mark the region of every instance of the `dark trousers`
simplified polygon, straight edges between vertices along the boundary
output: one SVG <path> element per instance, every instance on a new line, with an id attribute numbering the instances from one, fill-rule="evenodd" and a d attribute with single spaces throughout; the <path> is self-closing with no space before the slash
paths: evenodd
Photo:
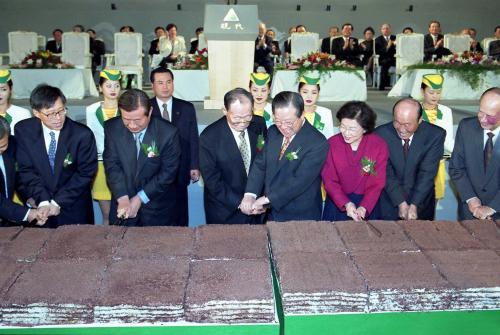
<path id="1" fill-rule="evenodd" d="M 176 195 L 175 218 L 176 226 L 188 227 L 189 223 L 188 197 L 188 191 L 187 186 L 183 185 L 176 185 Z"/>

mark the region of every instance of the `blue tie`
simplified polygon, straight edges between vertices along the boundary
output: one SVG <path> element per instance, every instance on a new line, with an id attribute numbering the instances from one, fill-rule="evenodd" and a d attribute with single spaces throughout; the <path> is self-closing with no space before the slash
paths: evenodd
<path id="1" fill-rule="evenodd" d="M 49 134 L 51 138 L 51 140 L 49 146 L 48 154 L 49 162 L 52 172 L 53 173 L 54 173 L 54 169 L 56 152 L 56 148 L 57 146 L 55 136 L 55 134 L 52 130 Z"/>

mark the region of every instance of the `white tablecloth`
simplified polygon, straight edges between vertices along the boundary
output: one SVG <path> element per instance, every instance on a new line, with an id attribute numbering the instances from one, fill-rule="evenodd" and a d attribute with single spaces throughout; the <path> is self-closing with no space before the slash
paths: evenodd
<path id="1" fill-rule="evenodd" d="M 182 99 L 189 101 L 204 101 L 205 98 L 209 96 L 208 70 L 173 70 L 174 76 L 174 97 Z"/>
<path id="2" fill-rule="evenodd" d="M 354 100 L 365 101 L 367 98 L 367 93 L 366 80 L 364 71 L 360 70 L 356 72 L 361 75 L 363 79 L 361 79 L 353 73 L 345 71 L 331 71 L 331 78 L 327 75 L 323 76 L 320 82 L 320 92 L 319 101 L 347 101 Z M 271 91 L 272 97 L 283 91 L 290 91 L 297 92 L 298 87 L 296 71 L 286 70 L 275 71 Z"/>
<path id="3" fill-rule="evenodd" d="M 441 97 L 442 100 L 475 100 L 479 99 L 482 93 L 487 89 L 494 86 L 500 86 L 500 77 L 493 72 L 489 71 L 485 72 L 482 84 L 475 90 L 457 76 L 451 76 L 448 70 L 443 73 L 444 79 Z M 421 88 L 422 77 L 424 74 L 435 73 L 439 73 L 439 71 L 430 69 L 419 69 L 405 72 L 388 94 L 389 97 L 411 96 L 418 100 L 422 99 L 421 94 Z"/>
<path id="4" fill-rule="evenodd" d="M 13 98 L 18 99 L 22 99 L 29 98 L 32 91 L 36 86 L 42 83 L 46 83 L 52 86 L 55 86 L 61 89 L 67 99 L 82 99 L 86 96 L 99 96 L 99 95 L 92 77 L 92 73 L 90 69 L 11 69 L 11 73 L 13 84 Z"/>

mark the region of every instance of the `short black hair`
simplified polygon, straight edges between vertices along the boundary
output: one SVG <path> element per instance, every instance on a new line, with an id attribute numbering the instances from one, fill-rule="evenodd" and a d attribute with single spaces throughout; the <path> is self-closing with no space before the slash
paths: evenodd
<path id="1" fill-rule="evenodd" d="M 500 25 L 498 26 L 496 26 L 494 30 L 495 33 L 499 28 L 500 30 Z"/>
<path id="2" fill-rule="evenodd" d="M 63 31 L 59 28 L 57 28 L 52 31 L 52 35 L 53 35 L 57 32 L 60 32 L 62 35 Z"/>
<path id="3" fill-rule="evenodd" d="M 243 103 L 242 98 L 246 98 L 250 103 L 250 104 L 253 108 L 254 100 L 252 94 L 243 88 L 235 88 L 235 89 L 228 91 L 224 96 L 224 106 L 226 110 L 229 110 L 230 106 L 236 101 Z"/>
<path id="4" fill-rule="evenodd" d="M 431 22 L 430 20 L 429 27 L 434 23 L 438 24 L 439 27 L 441 27 L 440 22 L 436 20 L 432 20 Z"/>
<path id="5" fill-rule="evenodd" d="M 169 69 L 164 67 L 156 67 L 150 74 L 150 82 L 153 83 L 154 81 L 155 74 L 160 73 L 168 73 L 171 75 L 172 81 L 174 80 L 174 76 L 173 72 Z"/>
<path id="6" fill-rule="evenodd" d="M 148 95 L 144 91 L 137 89 L 128 89 L 121 95 L 118 101 L 118 106 L 121 111 L 129 112 L 137 109 L 142 106 L 145 110 L 145 114 L 148 115 L 151 109 L 151 104 Z"/>
<path id="7" fill-rule="evenodd" d="M 408 26 L 404 28 L 403 31 L 404 32 L 406 30 L 410 30 L 413 34 L 414 31 L 412 27 Z"/>
<path id="8" fill-rule="evenodd" d="M 421 104 L 418 101 L 411 97 L 406 97 L 399 99 L 394 105 L 392 110 L 392 114 L 394 117 L 396 107 L 401 103 L 407 101 L 412 102 L 418 106 L 418 119 L 420 119 L 422 117 L 423 113 L 423 108 Z"/>
<path id="9" fill-rule="evenodd" d="M 291 106 L 296 109 L 296 116 L 301 117 L 304 111 L 304 101 L 300 94 L 295 92 L 287 91 L 282 91 L 276 95 L 272 101 L 272 111 L 274 115 L 276 109 L 283 108 Z"/>
<path id="10" fill-rule="evenodd" d="M 127 26 L 123 26 L 120 28 L 120 32 L 124 32 L 122 31 L 125 30 L 127 27 L 130 31 L 131 32 L 135 32 L 134 28 L 132 26 L 126 25 Z"/>
<path id="11" fill-rule="evenodd" d="M 176 24 L 172 23 L 171 23 L 166 26 L 166 30 L 168 31 L 174 27 L 175 27 L 177 31 L 177 27 Z"/>
<path id="12" fill-rule="evenodd" d="M 374 33 L 375 35 L 375 33 L 374 29 L 370 26 L 366 28 L 365 28 L 363 32 L 363 36 L 367 31 L 371 31 L 373 35 Z"/>
<path id="13" fill-rule="evenodd" d="M 87 32 L 93 32 L 91 33 L 96 34 L 95 30 L 91 29 L 87 29 Z"/>
<path id="14" fill-rule="evenodd" d="M 361 127 L 368 133 L 373 132 L 376 123 L 377 115 L 369 105 L 364 102 L 360 101 L 351 101 L 346 103 L 337 111 L 336 116 L 339 122 L 340 123 L 344 118 L 356 120 Z"/>
<path id="15" fill-rule="evenodd" d="M 343 30 L 345 26 L 349 25 L 350 26 L 352 31 L 354 31 L 354 28 L 352 24 L 350 23 L 345 23 L 343 24 L 341 29 Z"/>
<path id="16" fill-rule="evenodd" d="M 195 33 L 202 32 L 204 31 L 204 28 L 202 27 L 198 27 L 197 29 L 196 27 Z"/>
<path id="17" fill-rule="evenodd" d="M 5 135 L 9 136 L 11 131 L 10 125 L 6 119 L 4 117 L 0 116 L 0 139 L 3 139 Z"/>
<path id="18" fill-rule="evenodd" d="M 73 26 L 73 30 L 74 28 L 78 28 L 82 31 L 80 32 L 84 32 L 85 31 L 84 26 L 80 24 L 77 24 Z"/>
<path id="19" fill-rule="evenodd" d="M 60 98 L 63 104 L 66 104 L 66 98 L 63 93 L 58 87 L 54 87 L 47 84 L 40 84 L 31 92 L 30 99 L 30 104 L 32 109 L 37 111 L 41 111 L 42 109 L 46 109 L 50 108 L 54 105 L 58 98 Z"/>
<path id="20" fill-rule="evenodd" d="M 162 26 L 158 26 L 157 27 L 156 26 L 154 30 L 155 34 L 158 30 L 162 29 L 160 30 L 165 30 Z"/>
<path id="21" fill-rule="evenodd" d="M 298 89 L 298 90 L 300 94 L 300 89 L 305 85 L 307 84 L 303 82 L 299 82 Z M 320 85 L 319 83 L 314 85 L 318 86 L 316 87 L 318 88 L 318 92 L 320 92 Z"/>
<path id="22" fill-rule="evenodd" d="M 300 24 L 295 27 L 296 29 L 297 31 L 298 29 L 298 28 L 302 27 L 307 30 L 306 26 L 302 24 Z"/>

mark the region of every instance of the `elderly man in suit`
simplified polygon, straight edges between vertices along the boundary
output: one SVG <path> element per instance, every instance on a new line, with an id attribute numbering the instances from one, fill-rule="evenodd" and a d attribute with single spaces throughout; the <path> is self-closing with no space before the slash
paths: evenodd
<path id="1" fill-rule="evenodd" d="M 266 35 L 266 26 L 264 23 L 260 23 L 258 29 L 258 35 L 255 41 L 254 63 L 254 71 L 260 66 L 264 67 L 267 73 L 272 74 L 274 66 L 272 56 L 271 58 L 272 46 L 272 38 Z"/>
<path id="2" fill-rule="evenodd" d="M 322 39 L 321 48 L 321 52 L 326 53 L 332 54 L 333 52 L 332 43 L 334 39 L 338 37 L 338 32 L 339 28 L 336 26 L 332 26 L 329 30 L 329 36 Z"/>
<path id="3" fill-rule="evenodd" d="M 105 122 L 105 143 L 103 158 L 107 179 L 112 195 L 110 214 L 110 223 L 123 223 L 128 226 L 170 226 L 177 225 L 176 218 L 176 181 L 180 156 L 180 147 L 178 131 L 172 124 L 160 118 L 151 117 L 152 110 L 149 98 L 144 92 L 136 89 L 126 90 L 120 97 L 118 104 L 122 117 L 114 118 Z"/>
<path id="4" fill-rule="evenodd" d="M 257 156 L 251 168 L 246 187 L 246 192 L 240 205 L 242 212 L 246 214 L 259 214 L 265 212 L 269 207 L 268 220 L 278 221 L 299 220 L 320 220 L 322 211 L 321 178 L 320 172 L 328 152 L 328 143 L 324 136 L 304 119 L 304 101 L 298 93 L 285 91 L 275 96 L 272 103 L 272 108 L 274 116 L 274 125 L 269 128 L 266 143 L 262 151 Z"/>
<path id="5" fill-rule="evenodd" d="M 422 122 L 422 108 L 419 102 L 410 98 L 405 98 L 397 101 L 393 108 L 393 121 L 377 127 L 376 131 L 387 143 L 389 150 L 389 159 L 387 163 L 387 171 L 386 184 L 379 201 L 383 220 L 411 219 L 433 220 L 435 213 L 435 200 L 434 179 L 437 173 L 439 162 L 443 155 L 446 131 L 427 122 Z"/>
<path id="6" fill-rule="evenodd" d="M 97 153 L 95 140 L 93 134 L 89 128 L 66 117 L 67 110 L 65 106 L 66 98 L 59 88 L 43 84 L 36 87 L 31 94 L 30 103 L 35 117 L 21 121 L 15 125 L 17 148 L 16 155 L 18 166 L 18 175 L 21 188 L 21 195 L 26 199 L 32 198 L 43 214 L 51 216 L 44 227 L 55 228 L 61 225 L 78 224 L 92 224 L 94 220 L 91 192 L 91 186 L 97 171 Z"/>
<path id="7" fill-rule="evenodd" d="M 396 51 L 396 36 L 391 34 L 391 26 L 386 23 L 381 26 L 381 35 L 375 39 L 375 52 L 379 57 L 378 61 L 381 69 L 380 75 L 379 90 L 383 90 L 390 85 L 389 68 L 396 65 L 396 61 L 395 57 Z"/>
<path id="8" fill-rule="evenodd" d="M 351 23 L 345 23 L 342 27 L 342 36 L 333 40 L 332 45 L 333 54 L 335 55 L 337 59 L 346 61 L 352 64 L 359 66 L 361 65 L 360 54 L 361 56 L 361 51 L 359 47 L 358 39 L 352 37 L 353 27 Z"/>
<path id="9" fill-rule="evenodd" d="M 477 218 L 482 219 L 497 217 L 500 210 L 500 142 L 498 138 L 500 134 L 500 87 L 495 87 L 484 92 L 480 99 L 478 117 L 465 118 L 461 121 L 458 127 L 455 143 L 449 167 L 449 174 L 457 189 L 459 197 L 458 216 L 460 220 Z"/>
<path id="10" fill-rule="evenodd" d="M 259 223 L 261 217 L 245 215 L 239 209 L 239 205 L 244 194 L 250 167 L 258 151 L 263 149 L 264 143 L 264 137 L 251 126 L 253 101 L 253 96 L 243 88 L 237 88 L 225 93 L 224 100 L 223 117 L 205 128 L 200 137 L 200 167 L 205 185 L 204 190 L 204 200 L 206 219 L 207 224 L 246 224 Z"/>
<path id="11" fill-rule="evenodd" d="M 199 140 L 196 115 L 196 112 L 193 104 L 187 101 L 173 97 L 174 89 L 174 76 L 171 70 L 161 67 L 156 69 L 151 73 L 150 77 L 155 97 L 150 100 L 152 108 L 152 116 L 165 119 L 178 129 L 180 139 L 181 149 L 180 165 L 176 182 L 176 213 L 177 217 L 176 221 L 179 226 L 188 226 L 189 221 L 188 212 L 188 192 L 187 188 L 190 182 L 197 182 L 200 176 L 199 167 Z"/>
<path id="12" fill-rule="evenodd" d="M 450 50 L 444 47 L 444 37 L 441 33 L 440 21 L 431 21 L 428 29 L 429 33 L 424 36 L 424 61 L 431 61 L 434 57 L 438 59 L 442 58 L 442 56 L 451 54 Z"/>

